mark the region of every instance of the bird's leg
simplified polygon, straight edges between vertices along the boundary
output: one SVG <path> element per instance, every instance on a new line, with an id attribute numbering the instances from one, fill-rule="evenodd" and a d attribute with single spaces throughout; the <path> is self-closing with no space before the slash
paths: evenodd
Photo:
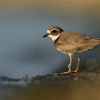
<path id="1" fill-rule="evenodd" d="M 69 54 L 70 62 L 68 66 L 68 70 L 69 69 L 67 72 L 63 72 L 54 74 L 55 75 L 62 75 L 71 73 L 71 70 L 73 59 L 71 54 Z"/>
<path id="2" fill-rule="evenodd" d="M 78 53 L 78 58 L 77 67 L 75 71 L 74 70 L 75 73 L 78 72 L 79 67 L 81 59 L 79 54 Z"/>
<path id="3" fill-rule="evenodd" d="M 70 74 L 72 65 L 73 59 L 71 54 L 69 55 L 70 59 L 70 62 L 68 66 L 69 71 L 68 69 L 68 71 Z"/>
<path id="4" fill-rule="evenodd" d="M 73 59 L 71 54 L 69 54 L 70 62 L 68 66 L 68 69 L 70 69 L 66 72 L 61 73 L 63 74 L 67 74 L 71 73 L 71 70 Z"/>

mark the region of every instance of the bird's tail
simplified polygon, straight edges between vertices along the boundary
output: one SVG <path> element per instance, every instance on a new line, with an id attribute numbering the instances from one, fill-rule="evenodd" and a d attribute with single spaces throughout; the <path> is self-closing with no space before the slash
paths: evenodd
<path id="1" fill-rule="evenodd" d="M 100 44 L 100 38 L 96 39 L 99 41 Z"/>
<path id="2" fill-rule="evenodd" d="M 99 45 L 100 43 L 100 38 L 96 38 L 95 40 L 94 38 L 95 42 L 97 42 Z"/>

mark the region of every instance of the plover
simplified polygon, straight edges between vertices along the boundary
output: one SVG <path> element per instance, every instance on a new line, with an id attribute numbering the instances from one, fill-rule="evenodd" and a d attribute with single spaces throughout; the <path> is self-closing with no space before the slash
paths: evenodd
<path id="1" fill-rule="evenodd" d="M 99 44 L 100 44 L 100 38 L 95 39 L 84 35 L 82 34 L 73 32 L 65 31 L 61 28 L 57 26 L 52 26 L 47 30 L 47 34 L 46 34 L 42 37 L 50 37 L 52 40 L 55 48 L 61 52 L 65 54 L 68 54 L 70 59 L 70 64 L 69 62 L 68 69 L 70 69 L 66 72 L 62 72 L 62 74 L 67 74 L 73 72 L 78 72 L 80 61 L 81 61 L 79 53 L 80 54 L 82 52 L 86 51 L 93 48 L 94 47 Z M 74 71 L 71 70 L 73 60 L 72 56 L 73 54 L 77 54 L 78 58 L 76 70 Z"/>

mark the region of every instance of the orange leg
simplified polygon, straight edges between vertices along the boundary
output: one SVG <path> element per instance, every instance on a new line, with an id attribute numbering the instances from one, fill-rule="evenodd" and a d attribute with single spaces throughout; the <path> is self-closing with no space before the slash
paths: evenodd
<path id="1" fill-rule="evenodd" d="M 66 72 L 56 73 L 53 75 L 62 75 L 71 73 L 71 69 L 73 60 L 71 53 L 69 56 L 70 60 L 70 62 L 68 66 L 68 69 L 70 69 Z"/>
<path id="2" fill-rule="evenodd" d="M 71 53 L 69 56 L 70 60 L 70 64 L 69 62 L 68 69 L 70 69 L 66 72 L 61 73 L 63 74 L 67 74 L 71 73 L 71 69 L 73 60 Z"/>
<path id="3" fill-rule="evenodd" d="M 68 66 L 69 70 L 68 71 L 70 74 L 72 65 L 73 60 L 72 55 L 69 55 L 70 59 L 70 62 Z"/>
<path id="4" fill-rule="evenodd" d="M 73 72 L 78 72 L 79 67 L 81 59 L 79 54 L 78 53 L 78 58 L 77 67 L 75 71 Z"/>

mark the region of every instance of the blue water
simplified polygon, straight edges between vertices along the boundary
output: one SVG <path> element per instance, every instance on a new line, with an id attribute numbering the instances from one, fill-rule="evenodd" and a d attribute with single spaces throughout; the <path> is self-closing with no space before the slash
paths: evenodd
<path id="1" fill-rule="evenodd" d="M 62 14 L 52 15 L 52 12 L 46 13 L 48 12 L 43 11 L 31 12 L 25 11 L 27 12 L 0 12 L 0 76 L 5 76 L 19 78 L 23 77 L 26 73 L 27 75 L 28 73 L 29 77 L 37 75 L 47 74 L 55 72 L 58 69 L 62 67 L 62 65 L 67 66 L 68 62 L 69 62 L 68 57 L 68 56 L 61 53 L 55 49 L 54 48 L 50 39 L 43 39 L 42 37 L 46 32 L 46 31 L 49 26 L 56 25 L 60 26 L 64 29 L 70 31 L 80 32 L 92 37 L 100 37 L 100 29 L 99 27 L 100 23 L 99 19 L 96 19 L 88 18 L 88 15 L 84 16 L 76 16 L 65 14 L 62 13 Z M 89 57 L 89 55 L 90 55 L 93 59 L 94 55 L 100 54 L 99 52 L 98 48 L 94 50 L 93 50 L 89 53 L 89 52 L 82 56 L 85 57 Z M 95 58 L 98 59 L 99 59 L 99 57 Z M 98 51 L 94 51 L 97 50 L 98 50 Z"/>

